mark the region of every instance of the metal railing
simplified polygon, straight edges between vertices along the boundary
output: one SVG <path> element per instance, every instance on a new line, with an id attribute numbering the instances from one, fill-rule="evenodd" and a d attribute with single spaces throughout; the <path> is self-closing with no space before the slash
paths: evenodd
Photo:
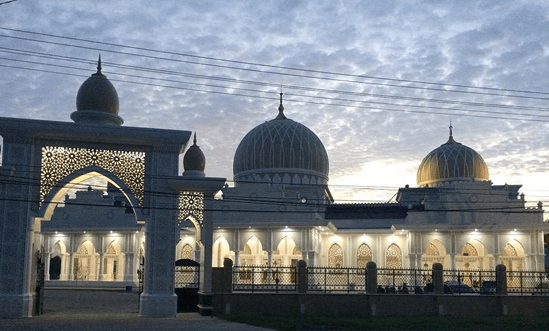
<path id="1" fill-rule="evenodd" d="M 255 292 L 259 291 L 264 292 L 297 291 L 297 271 L 295 267 L 287 266 L 234 266 L 232 271 L 233 275 L 232 279 L 233 291 L 248 291 Z"/>
<path id="2" fill-rule="evenodd" d="M 200 271 L 198 266 L 175 266 L 175 288 L 199 288 L 199 277 Z"/>
<path id="3" fill-rule="evenodd" d="M 418 294 L 422 294 L 426 285 L 432 282 L 432 269 L 404 269 L 382 268 L 378 268 L 377 271 L 378 293 L 408 294 L 413 293 Z"/>
<path id="4" fill-rule="evenodd" d="M 297 282 L 298 274 L 297 267 L 285 266 L 234 266 L 232 270 L 232 279 L 233 291 L 269 292 L 292 291 L 297 291 L 298 286 Z M 368 273 L 366 268 L 352 267 L 306 267 L 306 292 L 341 293 L 363 293 L 367 292 Z M 433 293 L 433 269 L 408 269 L 376 268 L 377 278 L 377 293 L 402 294 L 426 294 Z M 444 293 L 455 295 L 488 295 L 497 293 L 496 270 L 442 270 L 442 278 Z M 549 295 L 549 282 L 545 272 L 525 271 L 511 271 L 506 273 L 507 294 L 512 295 Z"/>
<path id="5" fill-rule="evenodd" d="M 366 292 L 366 273 L 364 268 L 343 268 L 321 267 L 307 267 L 307 291 L 316 292 L 345 292 L 349 293 L 354 292 Z"/>
<path id="6" fill-rule="evenodd" d="M 443 270 L 444 292 L 446 294 L 455 294 L 459 295 L 466 294 L 496 294 L 496 272 L 493 270 Z"/>
<path id="7" fill-rule="evenodd" d="M 507 274 L 507 288 L 508 294 L 523 295 L 545 295 L 549 294 L 549 281 L 546 276 L 546 272 L 518 271 L 508 271 Z"/>

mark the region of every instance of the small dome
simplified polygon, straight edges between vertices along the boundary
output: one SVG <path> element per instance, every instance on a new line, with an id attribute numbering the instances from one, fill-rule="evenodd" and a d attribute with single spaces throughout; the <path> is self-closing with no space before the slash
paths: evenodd
<path id="1" fill-rule="evenodd" d="M 71 118 L 77 123 L 92 124 L 121 125 L 123 122 L 122 118 L 118 116 L 119 108 L 119 101 L 117 92 L 112 83 L 108 80 L 106 76 L 101 73 L 101 58 L 99 57 L 97 72 L 91 75 L 80 87 L 77 94 L 76 103 L 77 111 L 71 114 Z"/>
<path id="2" fill-rule="evenodd" d="M 420 165 L 417 174 L 417 183 L 418 187 L 433 186 L 441 182 L 456 181 L 489 181 L 489 173 L 486 164 L 481 155 L 472 149 L 455 141 L 452 135 L 452 128 L 450 125 L 450 135 L 448 141 L 428 154 L 423 160 Z"/>
<path id="3" fill-rule="evenodd" d="M 201 177 L 205 176 L 204 169 L 205 169 L 206 161 L 204 154 L 196 143 L 196 132 L 194 138 L 194 142 L 192 146 L 188 149 L 184 156 L 183 163 L 185 170 L 183 174 L 185 176 L 201 176 Z"/>
<path id="4" fill-rule="evenodd" d="M 303 184 L 315 184 L 326 183 L 328 179 L 329 163 L 326 151 L 320 139 L 307 127 L 286 117 L 283 112 L 282 97 L 282 92 L 278 116 L 274 119 L 257 126 L 244 137 L 237 148 L 234 159 L 233 170 L 235 181 L 261 181 Z"/>

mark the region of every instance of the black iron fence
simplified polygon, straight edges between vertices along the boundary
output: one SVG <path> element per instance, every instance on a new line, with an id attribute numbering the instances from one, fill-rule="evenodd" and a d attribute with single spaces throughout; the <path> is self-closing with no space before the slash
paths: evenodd
<path id="1" fill-rule="evenodd" d="M 366 292 L 366 273 L 364 268 L 341 268 L 319 267 L 307 267 L 307 291 L 314 292 L 345 292 L 349 293 L 354 292 Z"/>
<path id="2" fill-rule="evenodd" d="M 232 279 L 233 291 L 249 291 L 253 292 L 260 291 L 265 292 L 296 291 L 297 287 L 297 271 L 295 267 L 287 266 L 234 266 L 232 272 Z"/>
<path id="3" fill-rule="evenodd" d="M 199 266 L 175 266 L 175 288 L 194 288 L 199 289 L 199 280 L 200 270 Z"/>
<path id="4" fill-rule="evenodd" d="M 517 271 L 511 271 L 507 273 L 507 290 L 509 294 L 532 295 L 545 295 L 549 294 L 549 281 L 546 276 L 545 272 Z"/>
<path id="5" fill-rule="evenodd" d="M 458 295 L 487 295 L 499 293 L 506 293 L 510 295 L 542 295 L 549 294 L 549 282 L 545 272 L 525 271 L 516 271 L 506 272 L 504 277 L 506 286 L 506 292 L 497 291 L 496 270 L 440 270 L 438 275 L 441 288 L 445 294 Z M 232 271 L 232 291 L 270 292 L 291 291 L 298 291 L 298 268 L 289 266 L 233 266 Z M 315 267 L 306 267 L 305 287 L 307 292 L 338 293 L 363 293 L 368 292 L 368 272 L 367 268 L 349 267 Z M 435 292 L 433 278 L 435 274 L 435 269 L 409 269 L 375 268 L 372 272 L 375 279 L 375 290 L 371 293 L 406 294 L 431 294 Z"/>
<path id="6" fill-rule="evenodd" d="M 432 282 L 432 269 L 404 269 L 382 268 L 377 268 L 377 293 L 409 294 L 411 293 L 420 294 L 424 293 L 425 286 Z"/>

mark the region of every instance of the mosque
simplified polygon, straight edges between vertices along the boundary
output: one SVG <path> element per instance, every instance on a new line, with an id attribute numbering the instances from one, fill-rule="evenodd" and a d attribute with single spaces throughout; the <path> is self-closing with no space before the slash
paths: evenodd
<path id="1" fill-rule="evenodd" d="M 534 209 L 526 208 L 524 195 L 519 193 L 520 185 L 495 185 L 490 182 L 488 168 L 481 155 L 454 139 L 451 126 L 448 140 L 428 154 L 418 166 L 417 187 L 404 187 L 398 190 L 395 203 L 341 204 L 333 200 L 328 186 L 329 164 L 328 154 L 319 138 L 307 127 L 286 117 L 281 96 L 277 117 L 253 128 L 241 141 L 235 153 L 233 164 L 235 186 L 225 186 L 215 203 L 210 220 L 214 223 L 213 267 L 222 267 L 224 258 L 231 258 L 236 265 L 295 265 L 298 260 L 305 260 L 308 265 L 333 267 L 352 266 L 364 267 L 368 261 L 374 261 L 380 266 L 394 268 L 430 268 L 435 261 L 450 269 L 477 270 L 493 270 L 496 264 L 505 264 L 508 270 L 544 270 L 544 223 L 541 203 Z M 144 255 L 143 223 L 128 208 L 129 202 L 110 185 L 106 191 L 95 190 L 90 187 L 76 192 L 74 199 L 67 196 L 64 205 L 56 208 L 50 221 L 43 221 L 42 231 L 50 261 L 50 279 L 69 280 L 137 281 L 136 267 Z M 176 258 L 197 260 L 199 255 L 195 225 L 181 218 L 181 235 L 176 251 Z M 185 171 L 204 176 L 205 158 L 197 145 L 196 139 L 185 155 Z M 83 211 L 89 204 L 93 205 L 94 212 Z M 107 247 L 98 253 L 97 246 Z"/>
<path id="2" fill-rule="evenodd" d="M 255 127 L 240 141 L 233 160 L 234 185 L 229 186 L 224 179 L 211 202 L 205 201 L 204 194 L 190 189 L 179 192 L 176 212 L 171 211 L 161 214 L 177 226 L 174 253 L 159 249 L 159 243 L 170 237 L 151 225 L 160 212 L 146 206 L 163 206 L 161 187 L 174 188 L 174 179 L 165 184 L 158 177 L 209 180 L 205 173 L 206 158 L 198 146 L 196 134 L 192 146 L 185 148 L 191 132 L 124 127 L 122 118 L 118 115 L 118 96 L 114 87 L 102 73 L 100 61 L 98 71 L 82 84 L 77 95 L 77 110 L 70 115 L 75 123 L 49 122 L 0 118 L 0 134 L 4 139 L 4 156 L 0 184 L 13 176 L 13 168 L 8 167 L 17 156 L 19 143 L 13 136 L 42 132 L 41 139 L 26 142 L 35 153 L 28 157 L 40 170 L 37 180 L 38 193 L 25 193 L 39 201 L 29 205 L 29 215 L 14 215 L 23 224 L 35 224 L 30 236 L 21 234 L 45 262 L 45 282 L 51 286 L 89 285 L 94 282 L 103 286 L 134 285 L 138 283 L 138 271 L 146 260 L 164 267 L 172 261 L 183 259 L 199 261 L 205 247 L 211 246 L 211 265 L 222 268 L 225 257 L 232 259 L 235 265 L 290 266 L 303 259 L 309 266 L 364 267 L 369 260 L 384 268 L 431 268 L 434 263 L 441 263 L 445 269 L 493 270 L 497 264 L 504 264 L 509 271 L 527 270 L 545 271 L 544 234 L 549 229 L 544 221 L 541 201 L 535 208 L 527 208 L 519 185 L 495 185 L 490 181 L 488 167 L 479 153 L 455 140 L 451 127 L 446 142 L 435 148 L 418 164 L 417 187 L 402 186 L 396 193 L 396 202 L 351 204 L 335 202 L 329 190 L 329 157 L 321 141 L 309 128 L 286 117 L 281 93 L 278 114 L 273 110 L 273 118 Z M 201 232 L 206 221 L 214 227 L 210 245 L 204 245 Z M 184 174 L 177 174 L 178 164 L 178 153 L 183 153 Z M 169 290 L 169 280 L 163 279 L 157 283 Z M 0 192 L 4 197 L 11 194 L 6 185 Z M 150 268 L 159 275 L 163 268 Z M 82 137 L 92 142 L 80 144 Z M 0 304 L 7 302 L 0 293 Z M 5 232 L 10 228 L 6 225 L 0 229 Z M 1 247 L 9 247 L 5 240 Z"/>

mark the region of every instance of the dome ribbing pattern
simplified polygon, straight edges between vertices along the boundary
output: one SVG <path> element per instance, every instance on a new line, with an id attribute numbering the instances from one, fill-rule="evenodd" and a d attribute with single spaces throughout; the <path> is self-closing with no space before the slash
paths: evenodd
<path id="1" fill-rule="evenodd" d="M 284 116 L 281 102 L 277 118 L 257 126 L 244 137 L 237 148 L 234 159 L 233 170 L 235 180 L 245 180 L 278 181 L 277 178 L 281 178 L 279 182 L 284 182 L 283 177 L 290 178 L 292 183 L 311 183 L 311 179 L 315 183 L 324 183 L 328 180 L 329 164 L 327 153 L 320 139 L 307 127 Z"/>
<path id="2" fill-rule="evenodd" d="M 450 136 L 448 141 L 428 154 L 423 160 L 420 165 L 417 174 L 417 183 L 418 187 L 432 186 L 437 183 L 462 180 L 469 181 L 473 180 L 478 181 L 489 181 L 489 175 L 488 169 L 481 155 L 472 149 L 455 141 L 450 130 Z"/>

